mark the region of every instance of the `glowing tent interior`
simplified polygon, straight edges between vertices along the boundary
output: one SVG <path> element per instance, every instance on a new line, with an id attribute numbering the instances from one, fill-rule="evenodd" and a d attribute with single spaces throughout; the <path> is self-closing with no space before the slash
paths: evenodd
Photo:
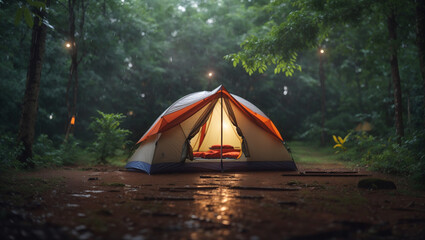
<path id="1" fill-rule="evenodd" d="M 220 86 L 212 91 L 205 91 L 193 93 L 185 96 L 174 103 L 161 114 L 150 128 L 138 142 L 139 146 L 126 165 L 127 169 L 144 171 L 150 174 L 154 173 L 190 171 L 221 171 L 264 170 L 281 170 L 292 171 L 298 169 L 286 148 L 279 132 L 270 119 L 258 108 L 246 100 L 229 93 L 224 87 Z"/>

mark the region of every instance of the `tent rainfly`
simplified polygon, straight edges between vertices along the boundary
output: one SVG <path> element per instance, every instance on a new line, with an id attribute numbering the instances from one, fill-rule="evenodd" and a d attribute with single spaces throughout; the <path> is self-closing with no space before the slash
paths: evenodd
<path id="1" fill-rule="evenodd" d="M 280 170 L 293 171 L 298 169 L 286 148 L 279 132 L 270 119 L 259 109 L 251 103 L 241 97 L 230 94 L 224 87 L 220 86 L 212 91 L 205 91 L 197 92 L 184 96 L 169 107 L 161 114 L 150 128 L 139 140 L 140 145 L 127 163 L 126 168 L 132 170 L 141 170 L 150 174 L 168 172 L 204 171 Z"/>

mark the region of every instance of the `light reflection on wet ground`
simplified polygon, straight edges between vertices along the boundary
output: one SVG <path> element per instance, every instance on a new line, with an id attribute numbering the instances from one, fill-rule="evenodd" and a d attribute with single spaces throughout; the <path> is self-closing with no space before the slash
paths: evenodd
<path id="1" fill-rule="evenodd" d="M 226 226 L 230 224 L 231 217 L 235 215 L 234 208 L 235 210 L 235 201 L 239 200 L 235 199 L 230 200 L 233 195 L 230 190 L 225 187 L 219 187 L 218 189 L 211 191 L 211 197 L 205 198 L 195 198 L 194 204 L 196 208 L 195 209 L 195 214 L 199 217 L 210 219 L 218 223 L 220 223 Z"/>
<path id="2" fill-rule="evenodd" d="M 341 235 L 348 239 L 355 239 L 364 233 L 382 231 L 380 227 L 390 230 L 389 237 L 397 237 L 389 223 L 395 223 L 401 219 L 423 219 L 425 210 L 422 198 L 409 198 L 396 193 L 359 191 L 356 186 L 358 178 L 314 178 L 284 177 L 278 172 L 170 174 L 149 176 L 145 174 L 115 171 L 117 172 L 95 173 L 98 179 L 88 181 L 89 176 L 77 171 L 67 176 L 75 178 L 74 182 L 68 181 L 69 186 L 56 192 L 50 196 L 43 196 L 45 203 L 42 208 L 36 209 L 41 216 L 45 215 L 45 221 L 76 229 L 77 233 L 86 237 L 88 233 L 108 239 L 281 239 L 307 235 L 314 239 L 324 233 L 329 234 L 330 238 Z M 407 206 L 422 210 L 417 212 L 391 210 Z M 401 225 L 394 229 L 399 231 L 408 225 Z M 297 191 L 286 191 L 293 188 Z M 81 184 L 81 178 L 86 180 Z M 81 224 L 86 227 L 80 229 Z"/>

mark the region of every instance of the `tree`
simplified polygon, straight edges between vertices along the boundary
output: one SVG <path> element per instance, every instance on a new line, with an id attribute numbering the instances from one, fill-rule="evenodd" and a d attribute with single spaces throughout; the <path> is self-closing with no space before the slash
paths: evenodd
<path id="1" fill-rule="evenodd" d="M 301 66 L 296 64 L 297 52 L 315 47 L 321 44 L 328 31 L 328 26 L 318 24 L 320 17 L 316 14 L 311 14 L 305 4 L 303 7 L 301 1 L 297 3 L 302 7 L 290 8 L 290 13 L 285 12 L 279 14 L 287 17 L 283 20 L 279 19 L 281 23 L 273 21 L 269 22 L 272 26 L 269 32 L 265 33 L 262 37 L 251 36 L 241 44 L 242 50 L 237 53 L 227 55 L 225 58 L 232 61 L 235 68 L 240 62 L 243 67 L 250 75 L 257 71 L 262 74 L 267 70 L 267 66 L 271 65 L 275 66 L 274 73 L 277 74 L 281 72 L 288 76 L 292 76 L 295 70 L 301 71 Z M 324 60 L 323 52 L 319 48 L 319 75 L 321 102 L 321 145 L 325 144 L 326 95 L 325 76 L 323 65 Z M 268 9 L 274 8 L 281 9 L 282 5 L 287 6 L 284 1 L 278 1 L 270 4 Z"/>
<path id="2" fill-rule="evenodd" d="M 248 37 L 241 45 L 242 49 L 237 53 L 227 55 L 226 59 L 231 60 L 236 67 L 240 62 L 249 75 L 255 72 L 263 73 L 269 65 L 275 65 L 275 73 L 285 72 L 286 76 L 290 76 L 294 73 L 294 69 L 300 68 L 296 63 L 296 53 L 311 48 L 315 47 L 323 41 L 336 26 L 347 24 L 357 24 L 371 14 L 386 16 L 386 23 L 389 37 L 386 44 L 380 47 L 389 47 L 390 51 L 390 59 L 391 73 L 394 91 L 395 117 L 396 132 L 400 140 L 404 134 L 404 130 L 402 117 L 403 111 L 402 107 L 401 84 L 397 55 L 399 39 L 397 37 L 397 25 L 396 18 L 398 9 L 403 9 L 403 3 L 395 1 L 380 1 L 376 2 L 364 1 L 342 1 L 332 0 L 328 1 L 282 0 L 269 3 L 262 9 L 268 9 L 272 16 L 279 16 L 265 24 L 270 30 L 266 32 L 259 32 L 260 37 L 256 36 Z M 373 13 L 371 9 L 378 10 Z M 322 110 L 323 115 L 326 109 Z"/>
<path id="3" fill-rule="evenodd" d="M 319 77 L 321 93 L 321 141 L 321 145 L 324 146 L 326 142 L 325 139 L 326 131 L 325 131 L 326 111 L 326 98 L 325 73 L 323 65 L 324 65 L 324 55 L 325 51 L 323 48 L 319 48 L 318 54 L 319 56 Z"/>
<path id="4" fill-rule="evenodd" d="M 422 75 L 423 87 L 423 122 L 425 126 L 425 13 L 425 0 L 416 0 L 416 34 L 418 50 L 419 59 L 421 75 Z"/>
<path id="5" fill-rule="evenodd" d="M 22 113 L 19 125 L 18 142 L 22 143 L 24 148 L 18 158 L 18 159 L 28 167 L 34 167 L 33 163 L 29 160 L 32 158 L 32 148 L 34 141 L 36 117 L 37 115 L 38 101 L 43 60 L 45 49 L 45 44 L 47 31 L 47 27 L 45 23 L 47 15 L 46 6 L 49 6 L 50 1 L 48 0 L 45 5 L 42 5 L 35 3 L 34 9 L 35 15 L 32 24 L 32 33 L 29 64 L 27 72 L 25 92 L 22 108 Z M 32 22 L 28 20 L 28 12 L 25 16 L 27 22 L 30 26 Z"/>
<path id="6" fill-rule="evenodd" d="M 403 114 L 402 107 L 402 101 L 401 82 L 398 63 L 397 50 L 398 49 L 397 42 L 397 30 L 396 13 L 395 6 L 391 6 L 387 18 L 387 24 L 389 36 L 390 48 L 390 55 L 391 75 L 393 83 L 394 91 L 395 116 L 396 132 L 398 136 L 398 143 L 401 144 L 401 139 L 404 135 L 404 130 L 402 114 Z"/>
<path id="7" fill-rule="evenodd" d="M 65 141 L 67 140 L 69 135 L 73 129 L 75 125 L 75 121 L 77 110 L 78 88 L 79 83 L 78 80 L 78 65 L 82 60 L 84 56 L 83 54 L 78 60 L 78 48 L 79 44 L 77 42 L 76 35 L 75 12 L 75 8 L 79 8 L 81 16 L 79 24 L 79 29 L 78 33 L 81 37 L 80 38 L 80 42 L 84 41 L 84 31 L 85 17 L 87 5 L 85 5 L 85 0 L 80 0 L 77 4 L 77 0 L 68 0 L 69 26 L 69 37 L 68 48 L 70 49 L 71 63 L 69 70 L 69 75 L 66 93 L 66 102 L 68 113 L 67 125 L 66 130 L 65 137 Z M 70 101 L 71 86 L 72 88 L 72 104 Z"/>

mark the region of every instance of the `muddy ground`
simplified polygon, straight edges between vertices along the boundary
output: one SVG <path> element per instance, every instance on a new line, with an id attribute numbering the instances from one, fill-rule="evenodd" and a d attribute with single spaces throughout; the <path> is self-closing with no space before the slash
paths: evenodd
<path id="1" fill-rule="evenodd" d="M 1 173 L 0 204 L 0 239 L 186 239 L 389 239 L 425 239 L 425 194 L 409 187 L 405 180 L 365 171 L 360 169 L 359 173 L 394 181 L 397 186 L 397 190 L 360 189 L 356 186 L 359 180 L 370 176 L 335 177 L 331 176 L 284 176 L 285 172 L 196 173 L 148 175 L 144 173 L 128 172 L 118 168 L 104 167 L 80 168 L 70 168 L 24 172 Z M 341 165 L 328 164 L 317 166 L 299 164 L 300 171 L 319 170 L 348 171 Z"/>

